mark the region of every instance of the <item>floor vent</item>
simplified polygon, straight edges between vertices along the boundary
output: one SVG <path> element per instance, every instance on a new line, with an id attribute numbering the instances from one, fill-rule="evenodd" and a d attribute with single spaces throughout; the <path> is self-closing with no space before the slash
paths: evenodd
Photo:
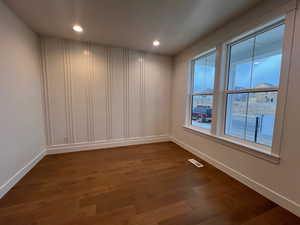
<path id="1" fill-rule="evenodd" d="M 200 168 L 205 166 L 194 159 L 189 159 L 188 161 L 197 167 L 199 167 Z"/>

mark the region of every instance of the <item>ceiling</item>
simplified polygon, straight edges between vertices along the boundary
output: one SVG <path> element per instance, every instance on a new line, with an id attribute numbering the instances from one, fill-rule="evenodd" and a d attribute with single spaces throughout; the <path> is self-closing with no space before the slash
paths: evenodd
<path id="1" fill-rule="evenodd" d="M 40 34 L 71 39 L 89 41 L 102 44 L 136 49 L 154 52 L 162 54 L 173 55 L 185 48 L 202 36 L 215 29 L 230 19 L 257 4 L 261 0 L 28 0 L 24 1 L 16 0 L 5 0 L 8 6 L 35 31 Z M 81 24 L 84 29 L 82 34 L 73 33 L 72 26 L 75 23 Z M 158 39 L 161 43 L 159 48 L 152 47 L 152 41 Z"/>

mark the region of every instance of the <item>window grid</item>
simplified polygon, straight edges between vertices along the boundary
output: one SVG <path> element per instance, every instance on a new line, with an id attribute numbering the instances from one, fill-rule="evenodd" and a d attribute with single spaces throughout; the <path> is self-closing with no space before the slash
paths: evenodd
<path id="1" fill-rule="evenodd" d="M 228 41 L 218 43 L 215 47 L 216 52 L 215 73 L 215 82 L 213 92 L 214 96 L 213 101 L 211 130 L 205 130 L 191 125 L 192 96 L 198 94 L 191 88 L 193 76 L 193 64 L 195 57 L 190 60 L 189 69 L 189 77 L 187 97 L 186 113 L 185 122 L 183 127 L 189 132 L 198 134 L 228 145 L 236 149 L 274 163 L 279 163 L 282 146 L 282 142 L 286 113 L 286 97 L 288 90 L 290 67 L 290 60 L 294 39 L 296 11 L 295 9 L 275 19 L 237 36 Z M 283 29 L 279 29 L 282 43 L 281 53 L 279 56 L 275 51 L 275 64 L 282 67 L 277 69 L 278 73 L 272 75 L 280 80 L 272 81 L 274 86 L 259 86 L 259 81 L 258 77 L 260 72 L 255 71 L 254 85 L 250 88 L 245 86 L 243 90 L 227 90 L 228 78 L 228 73 L 227 75 L 229 56 L 229 46 L 232 44 L 237 44 L 257 35 L 265 32 L 283 24 Z M 225 134 L 227 102 L 227 96 L 233 92 L 238 93 L 255 92 L 250 94 L 259 94 L 267 91 L 271 92 L 275 91 L 279 94 L 274 98 L 277 103 L 271 115 L 275 116 L 273 131 L 272 145 L 268 146 Z M 257 54 L 256 61 L 263 59 L 262 55 Z M 259 38 L 259 46 L 262 46 L 261 38 Z M 274 31 L 272 35 L 277 36 L 278 32 Z M 271 42 L 266 41 L 267 45 Z M 265 51 L 261 49 L 260 53 Z"/>
<path id="2" fill-rule="evenodd" d="M 280 17 L 272 22 L 267 23 L 233 39 L 224 43 L 220 43 L 213 49 L 215 53 L 215 72 L 213 88 L 208 90 L 194 89 L 194 70 L 195 61 L 201 57 L 212 52 L 212 50 L 193 58 L 190 62 L 190 87 L 187 101 L 189 102 L 187 110 L 186 122 L 184 126 L 192 131 L 198 131 L 201 133 L 231 144 L 239 149 L 271 161 L 277 162 L 280 149 L 281 136 L 282 134 L 281 130 L 284 118 L 285 96 L 287 92 L 288 72 L 289 63 L 288 58 L 291 52 L 292 44 L 293 40 L 290 34 L 294 29 L 295 12 L 291 12 L 289 17 L 284 16 Z M 247 107 L 250 107 L 249 116 L 251 130 L 253 127 L 253 122 L 258 113 L 264 117 L 259 126 L 261 129 L 261 123 L 264 128 L 265 119 L 273 118 L 272 125 L 271 141 L 270 145 L 243 138 L 226 134 L 226 123 L 228 104 L 227 95 L 242 94 L 247 95 Z M 253 55 L 254 46 L 250 44 L 246 58 L 233 58 L 234 62 L 235 67 L 240 59 L 247 62 L 251 68 L 251 77 L 247 74 L 247 85 L 245 86 L 229 86 L 229 81 L 230 47 L 252 38 L 258 40 L 258 47 L 255 51 L 255 57 Z M 205 96 L 213 96 L 211 107 L 212 111 L 212 119 L 210 129 L 200 129 L 192 124 L 193 97 Z M 262 83 L 260 76 L 263 70 L 257 68 L 257 64 L 265 65 L 265 60 L 268 60 L 267 65 L 271 60 L 276 67 L 277 65 L 276 73 L 269 72 L 265 73 L 266 77 L 264 79 L 267 83 Z M 269 46 L 269 40 L 276 40 L 281 42 L 281 48 L 271 48 L 271 51 L 265 49 L 264 46 Z M 271 113 L 259 112 L 261 102 L 266 108 L 270 107 Z M 264 101 L 254 100 L 259 96 L 265 98 L 267 94 L 268 100 Z M 260 130 L 259 137 L 261 140 L 263 134 Z M 266 35 L 262 34 L 270 30 L 271 32 Z M 251 64 L 255 58 L 255 66 Z M 240 81 L 233 81 L 236 85 Z M 269 81 L 269 75 L 273 78 Z M 280 28 L 275 30 L 279 26 L 284 25 Z M 251 78 L 251 85 L 248 83 Z M 278 35 L 281 39 L 277 39 Z M 284 76 L 280 75 L 284 72 Z M 271 38 L 275 36 L 275 39 Z"/>
<path id="3" fill-rule="evenodd" d="M 248 121 L 249 99 L 251 94 L 262 93 L 276 93 L 276 98 L 279 91 L 279 86 L 271 87 L 256 88 L 252 88 L 253 76 L 255 56 L 256 42 L 258 34 L 259 35 L 283 25 L 285 25 L 283 20 L 279 22 L 259 31 L 255 32 L 252 34 L 242 38 L 227 45 L 227 61 L 225 81 L 224 97 L 224 103 L 225 103 L 223 123 L 222 127 L 222 131 L 223 135 L 227 136 L 231 136 L 237 138 L 236 136 L 233 136 L 227 133 L 226 132 L 227 115 L 228 107 L 229 95 L 240 94 L 247 94 L 246 108 L 245 110 L 246 114 L 245 119 L 245 126 L 243 138 L 240 139 L 247 142 L 247 133 Z M 245 88 L 234 90 L 234 88 L 230 89 L 229 84 L 230 80 L 231 52 L 233 46 L 251 39 L 254 38 L 254 43 L 252 47 L 251 63 L 250 78 L 250 88 Z M 261 145 L 266 145 L 268 144 L 258 143 L 257 140 L 257 131 L 255 131 L 255 138 L 253 143 L 255 144 L 257 143 Z"/>
<path id="4" fill-rule="evenodd" d="M 215 53 L 216 55 L 216 49 L 212 49 L 205 53 L 204 53 L 201 55 L 192 60 L 192 65 L 191 63 L 192 69 L 191 74 L 192 72 L 191 87 L 191 97 L 190 102 L 191 100 L 190 109 L 190 123 L 193 127 L 194 126 L 193 121 L 193 102 L 195 97 L 200 96 L 207 96 L 205 97 L 212 96 L 212 98 L 214 98 L 214 84 L 210 91 L 194 91 L 195 87 L 195 67 L 196 61 L 201 59 L 204 58 L 205 58 L 205 65 L 209 64 L 208 63 L 208 57 L 213 56 Z M 210 127 L 201 127 L 199 128 L 203 129 L 211 130 L 211 124 Z M 211 104 L 213 108 L 213 99 L 211 103 Z M 215 78 L 214 76 L 213 83 L 214 83 Z M 214 63 L 215 65 L 215 62 Z"/>

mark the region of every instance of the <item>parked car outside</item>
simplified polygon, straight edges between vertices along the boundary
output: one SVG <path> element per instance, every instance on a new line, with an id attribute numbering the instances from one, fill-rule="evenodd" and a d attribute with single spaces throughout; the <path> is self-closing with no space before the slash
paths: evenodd
<path id="1" fill-rule="evenodd" d="M 192 111 L 192 120 L 195 120 L 199 122 L 206 123 L 210 123 L 212 119 L 212 110 L 210 106 L 207 106 L 199 105 L 195 107 L 194 107 Z"/>

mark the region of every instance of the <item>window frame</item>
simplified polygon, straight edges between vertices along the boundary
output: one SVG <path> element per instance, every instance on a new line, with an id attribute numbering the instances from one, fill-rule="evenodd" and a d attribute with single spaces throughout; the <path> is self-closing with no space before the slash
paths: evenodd
<path id="1" fill-rule="evenodd" d="M 291 54 L 292 52 L 293 40 L 295 29 L 295 10 L 292 10 L 285 15 L 277 18 L 267 23 L 260 25 L 249 31 L 237 36 L 231 40 L 219 43 L 214 49 L 216 50 L 214 93 L 212 111 L 212 129 L 208 132 L 202 129 L 190 125 L 191 123 L 190 117 L 191 113 L 191 85 L 193 84 L 191 79 L 192 75 L 192 60 L 198 57 L 193 57 L 189 62 L 189 66 L 188 70 L 189 74 L 187 107 L 188 109 L 184 127 L 185 131 L 205 137 L 236 150 L 239 150 L 254 156 L 276 164 L 280 162 L 280 156 L 282 140 L 282 135 L 284 126 L 284 122 L 289 75 Z M 273 133 L 273 139 L 271 147 L 266 146 L 245 140 L 225 135 L 225 126 L 226 118 L 225 114 L 227 106 L 227 94 L 224 93 L 227 89 L 228 82 L 229 56 L 228 45 L 238 41 L 249 39 L 251 35 L 253 36 L 280 25 L 281 24 L 285 24 L 285 28 L 283 37 L 283 41 L 281 65 L 279 87 L 275 88 L 277 92 L 277 103 L 275 117 L 275 123 Z M 256 90 L 263 91 L 266 89 L 264 88 L 256 88 Z M 210 51 L 210 50 L 200 54 L 200 56 Z"/>
<path id="2" fill-rule="evenodd" d="M 213 96 L 212 109 L 213 112 L 214 105 L 215 91 L 216 69 L 216 59 L 215 61 L 215 65 L 214 82 L 214 86 L 213 90 L 209 91 L 195 92 L 193 92 L 194 86 L 194 77 L 195 61 L 203 57 L 208 56 L 209 56 L 215 53 L 217 56 L 217 50 L 216 48 L 212 48 L 200 54 L 190 60 L 190 73 L 189 96 L 189 108 L 186 123 L 191 127 L 205 133 L 210 133 L 213 128 L 213 122 L 214 118 L 213 117 L 213 113 L 212 113 L 212 117 L 211 128 L 209 129 L 204 128 L 192 125 L 192 115 L 193 101 L 193 97 L 196 96 Z"/>
<path id="3" fill-rule="evenodd" d="M 223 89 L 224 99 L 222 104 L 225 104 L 224 108 L 222 124 L 221 136 L 253 146 L 260 148 L 266 151 L 272 151 L 273 141 L 272 142 L 272 146 L 269 146 L 250 141 L 230 135 L 225 133 L 226 127 L 227 112 L 228 100 L 228 94 L 240 94 L 244 93 L 249 94 L 248 96 L 253 93 L 268 92 L 277 92 L 277 96 L 279 93 L 279 88 L 281 80 L 280 79 L 278 87 L 262 88 L 247 88 L 239 90 L 230 90 L 229 87 L 230 72 L 231 52 L 231 48 L 235 45 L 256 37 L 259 35 L 276 28 L 282 25 L 286 25 L 285 22 L 285 18 L 279 18 L 278 21 L 274 21 L 270 24 L 265 25 L 256 29 L 250 33 L 225 43 L 227 44 L 225 46 L 227 54 L 226 55 L 226 60 L 225 75 L 224 73 L 225 78 L 224 91 Z M 275 119 L 273 135 L 272 139 L 274 139 L 275 129 L 275 124 L 277 119 L 277 115 L 275 111 Z M 282 72 L 280 68 L 279 79 L 282 75 Z M 277 101 L 275 110 L 277 111 L 278 101 Z M 282 46 L 282 55 L 284 50 L 284 46 Z M 281 58 L 281 67 L 283 62 Z M 283 43 L 285 37 L 283 35 Z M 285 36 L 285 30 L 284 33 Z M 254 47 L 255 49 L 255 44 Z"/>

